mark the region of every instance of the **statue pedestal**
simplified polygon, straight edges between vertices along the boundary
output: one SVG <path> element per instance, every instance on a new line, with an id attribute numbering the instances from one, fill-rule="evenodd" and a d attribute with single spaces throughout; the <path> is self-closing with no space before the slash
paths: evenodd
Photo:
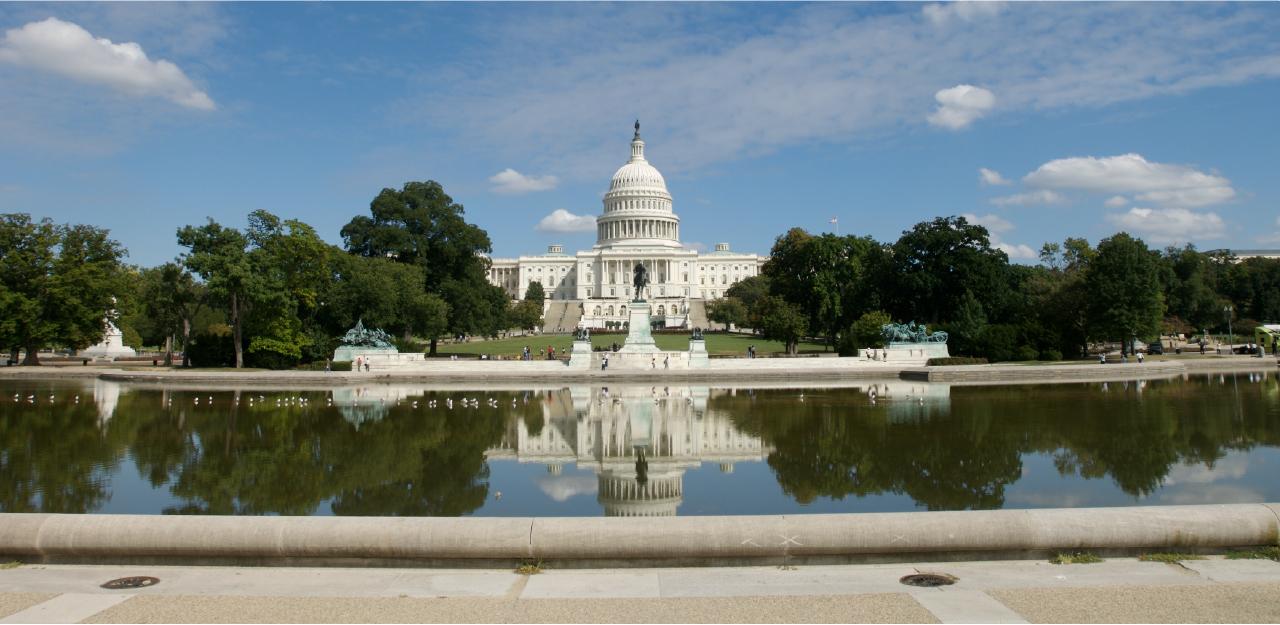
<path id="1" fill-rule="evenodd" d="M 122 341 L 123 336 L 121 331 L 109 320 L 105 323 L 106 329 L 105 335 L 102 341 L 79 352 L 79 355 L 97 358 L 108 358 L 113 359 L 123 357 L 133 357 L 137 355 L 134 349 L 124 345 Z"/>
<path id="2" fill-rule="evenodd" d="M 946 343 L 890 343 L 885 350 L 886 361 L 891 362 L 918 363 L 922 364 L 933 358 L 949 358 L 949 351 Z"/>
<path id="3" fill-rule="evenodd" d="M 644 301 L 631 302 L 629 310 L 628 335 L 618 353 L 655 353 L 659 351 L 652 336 L 650 327 L 651 317 L 649 303 Z"/>
<path id="4" fill-rule="evenodd" d="M 591 340 L 575 340 L 573 343 L 568 365 L 570 369 L 577 370 L 591 370 L 593 354 Z"/>
<path id="5" fill-rule="evenodd" d="M 706 345 L 705 340 L 691 339 L 689 351 L 689 368 L 705 368 L 709 367 L 709 355 L 706 349 Z"/>
<path id="6" fill-rule="evenodd" d="M 368 354 L 399 354 L 398 350 L 394 347 L 388 348 L 382 348 L 367 346 L 352 346 L 344 345 L 336 348 L 333 357 L 333 362 L 353 362 L 357 356 Z"/>

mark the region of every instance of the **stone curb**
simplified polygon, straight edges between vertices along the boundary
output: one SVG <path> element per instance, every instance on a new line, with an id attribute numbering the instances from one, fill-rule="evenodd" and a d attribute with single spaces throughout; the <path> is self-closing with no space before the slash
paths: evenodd
<path id="1" fill-rule="evenodd" d="M 1280 504 L 1215 505 L 984 511 L 645 518 L 450 518 L 174 516 L 124 515 L 0 514 L 0 555 L 28 560 L 83 561 L 138 559 L 214 561 L 427 561 L 436 562 L 537 560 L 583 562 L 640 561 L 702 563 L 788 558 L 955 554 L 1040 554 L 1063 550 L 1128 551 L 1142 550 L 1207 551 L 1244 546 L 1276 544 L 1280 538 Z"/>

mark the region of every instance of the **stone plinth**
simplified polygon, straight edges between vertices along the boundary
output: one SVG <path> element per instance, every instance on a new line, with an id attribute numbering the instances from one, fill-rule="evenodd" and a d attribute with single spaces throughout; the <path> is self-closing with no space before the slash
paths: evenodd
<path id="1" fill-rule="evenodd" d="M 946 343 L 891 343 L 884 351 L 884 360 L 889 363 L 916 363 L 923 364 L 932 358 L 949 358 L 949 352 Z"/>
<path id="2" fill-rule="evenodd" d="M 689 368 L 706 368 L 710 365 L 709 355 L 706 349 L 705 340 L 691 339 L 689 345 Z"/>
<path id="3" fill-rule="evenodd" d="M 100 342 L 81 351 L 79 355 L 97 358 L 108 358 L 133 357 L 137 355 L 134 349 L 124 345 L 122 341 L 122 332 L 113 324 L 108 319 L 105 323 L 106 329 L 104 339 Z"/>
<path id="4" fill-rule="evenodd" d="M 384 348 L 361 346 L 349 346 L 346 345 L 336 348 L 333 357 L 333 362 L 353 362 L 357 356 L 364 356 L 376 354 L 395 354 L 399 353 L 397 349 L 393 347 L 389 348 Z"/>
<path id="5" fill-rule="evenodd" d="M 649 303 L 644 301 L 634 301 L 629 310 L 628 335 L 619 353 L 627 354 L 636 353 L 658 353 L 658 349 L 650 329 L 651 316 Z"/>
<path id="6" fill-rule="evenodd" d="M 573 344 L 569 360 L 569 368 L 576 370 L 588 370 L 592 368 L 593 356 L 592 344 L 590 340 L 575 340 Z"/>

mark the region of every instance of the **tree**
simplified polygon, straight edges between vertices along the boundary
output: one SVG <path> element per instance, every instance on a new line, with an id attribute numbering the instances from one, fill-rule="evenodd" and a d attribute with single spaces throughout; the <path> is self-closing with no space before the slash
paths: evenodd
<path id="1" fill-rule="evenodd" d="M 249 242 L 243 233 L 233 228 L 225 228 L 210 218 L 207 224 L 199 227 L 187 226 L 178 230 L 178 243 L 190 250 L 181 258 L 186 267 L 201 277 L 213 298 L 222 302 L 230 322 L 235 353 L 235 368 L 244 367 L 243 338 L 245 319 L 253 299 L 262 295 L 269 289 L 255 269 L 247 249 Z"/>
<path id="2" fill-rule="evenodd" d="M 438 181 L 407 182 L 400 191 L 384 188 L 370 204 L 371 216 L 355 216 L 341 231 L 347 249 L 350 253 L 367 257 L 384 257 L 423 268 L 425 291 L 442 296 L 450 305 L 448 329 L 457 334 L 471 333 L 494 334 L 504 326 L 507 309 L 507 298 L 500 288 L 489 285 L 487 280 L 488 260 L 485 255 L 491 251 L 490 240 L 484 230 L 465 221 L 463 207 L 446 194 Z M 432 354 L 436 353 L 436 342 L 433 338 L 430 348 Z"/>
<path id="3" fill-rule="evenodd" d="M 1164 302 L 1160 287 L 1157 256 L 1140 240 L 1121 232 L 1099 243 L 1096 256 L 1090 264 L 1085 276 L 1085 289 L 1088 299 L 1089 330 L 1094 339 L 1121 339 L 1125 346 L 1131 347 L 1131 341 L 1136 335 L 1146 338 L 1158 333 L 1164 312 Z"/>
<path id="4" fill-rule="evenodd" d="M 192 322 L 203 306 L 203 286 L 196 283 L 192 275 L 182 265 L 171 261 L 151 271 L 153 278 L 144 282 L 143 299 L 145 313 L 164 334 L 165 356 L 164 360 L 166 367 L 172 364 L 175 337 L 180 336 L 183 349 L 183 367 L 189 366 L 189 358 L 186 352 L 191 340 Z"/>
<path id="5" fill-rule="evenodd" d="M 877 310 L 865 313 L 856 320 L 841 336 L 841 355 L 855 355 L 859 349 L 867 348 L 871 349 L 884 347 L 884 341 L 882 331 L 884 325 L 892 322 L 892 318 L 886 312 Z"/>
<path id="6" fill-rule="evenodd" d="M 797 354 L 798 342 L 808 332 L 808 322 L 801 308 L 777 296 L 768 296 L 757 303 L 764 338 L 784 342 L 787 354 Z"/>
<path id="7" fill-rule="evenodd" d="M 540 311 L 545 301 L 545 291 L 540 281 L 531 281 L 525 292 L 524 300 L 536 302 Z"/>
<path id="8" fill-rule="evenodd" d="M 0 284 L 4 285 L 0 298 L 0 315 L 6 319 L 0 327 L 0 336 L 15 356 L 18 348 L 26 349 L 25 365 L 39 365 L 38 350 L 52 342 L 81 349 L 101 340 L 105 332 L 104 318 L 114 314 L 114 294 L 121 282 L 123 249 L 109 237 L 106 230 L 84 225 L 55 225 L 48 218 L 35 223 L 28 214 L 0 214 Z"/>
<path id="9" fill-rule="evenodd" d="M 542 324 L 542 304 L 533 299 L 526 299 L 521 301 L 511 303 L 508 317 L 511 325 L 527 332 L 533 330 Z"/>
<path id="10" fill-rule="evenodd" d="M 880 277 L 880 291 L 889 303 L 887 309 L 895 318 L 931 322 L 945 322 L 953 320 L 966 293 L 980 294 L 988 318 L 999 319 L 1006 318 L 1012 295 L 1007 254 L 991 247 L 987 230 L 981 226 L 968 223 L 964 217 L 939 217 L 930 222 L 922 222 L 905 232 L 891 248 L 891 257 Z"/>
<path id="11" fill-rule="evenodd" d="M 744 326 L 748 320 L 747 308 L 742 301 L 734 297 L 727 297 L 713 300 L 707 303 L 707 318 L 714 322 L 724 324 L 727 328 L 732 325 Z"/>
<path id="12" fill-rule="evenodd" d="M 821 332 L 831 341 L 856 318 L 876 305 L 877 299 L 870 276 L 872 267 L 881 248 L 871 237 L 837 236 L 830 234 L 814 236 L 799 228 L 794 228 L 776 240 L 762 273 L 768 276 L 771 292 L 798 306 L 806 316 L 808 327 L 816 332 Z"/>

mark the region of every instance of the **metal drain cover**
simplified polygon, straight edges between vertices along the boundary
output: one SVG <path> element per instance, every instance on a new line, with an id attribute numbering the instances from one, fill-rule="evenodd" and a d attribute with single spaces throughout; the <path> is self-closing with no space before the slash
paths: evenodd
<path id="1" fill-rule="evenodd" d="M 157 577 L 141 576 L 134 576 L 115 579 L 102 584 L 101 587 L 105 589 L 124 589 L 148 587 L 156 584 L 160 581 Z"/>
<path id="2" fill-rule="evenodd" d="M 900 579 L 900 583 L 911 586 L 922 587 L 935 587 L 953 584 L 959 579 L 953 576 L 945 574 L 925 573 L 906 575 Z"/>

